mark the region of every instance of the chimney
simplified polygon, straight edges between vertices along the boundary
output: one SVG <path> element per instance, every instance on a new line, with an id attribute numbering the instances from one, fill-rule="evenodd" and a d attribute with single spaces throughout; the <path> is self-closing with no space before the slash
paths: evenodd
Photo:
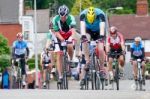
<path id="1" fill-rule="evenodd" d="M 147 16 L 148 14 L 148 1 L 146 0 L 137 0 L 136 7 L 137 5 L 136 14 L 138 16 Z"/>

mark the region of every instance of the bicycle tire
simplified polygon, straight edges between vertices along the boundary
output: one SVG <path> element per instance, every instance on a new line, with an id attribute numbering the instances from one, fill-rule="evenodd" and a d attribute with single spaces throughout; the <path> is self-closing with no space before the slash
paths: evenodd
<path id="1" fill-rule="evenodd" d="M 115 76 L 117 90 L 119 90 L 119 69 L 117 65 L 115 74 L 116 78 Z"/>
<path id="2" fill-rule="evenodd" d="M 67 72 L 65 72 L 64 75 L 63 79 L 63 83 L 64 89 L 68 89 L 68 81 L 67 76 Z"/>
<path id="3" fill-rule="evenodd" d="M 95 88 L 96 90 L 100 90 L 100 78 L 99 73 L 96 73 L 96 81 Z"/>

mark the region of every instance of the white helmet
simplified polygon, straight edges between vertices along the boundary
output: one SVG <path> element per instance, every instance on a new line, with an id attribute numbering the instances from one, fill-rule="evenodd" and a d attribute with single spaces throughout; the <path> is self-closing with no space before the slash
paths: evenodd
<path id="1" fill-rule="evenodd" d="M 58 10 L 58 14 L 61 16 L 65 16 L 69 14 L 69 8 L 65 5 L 61 5 L 63 6 L 60 6 Z"/>
<path id="2" fill-rule="evenodd" d="M 117 32 L 117 28 L 115 26 L 111 26 L 110 29 L 110 34 L 116 34 Z"/>
<path id="3" fill-rule="evenodd" d="M 138 36 L 134 38 L 134 41 L 139 42 L 142 40 L 140 36 Z"/>

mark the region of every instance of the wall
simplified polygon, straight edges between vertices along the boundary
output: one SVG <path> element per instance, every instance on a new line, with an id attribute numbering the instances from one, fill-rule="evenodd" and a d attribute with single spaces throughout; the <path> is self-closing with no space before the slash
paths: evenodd
<path id="1" fill-rule="evenodd" d="M 16 35 L 17 33 L 22 31 L 22 29 L 21 25 L 17 24 L 0 24 L 0 33 L 2 33 L 8 40 L 8 44 L 11 45 L 12 45 L 13 41 L 16 39 Z"/>

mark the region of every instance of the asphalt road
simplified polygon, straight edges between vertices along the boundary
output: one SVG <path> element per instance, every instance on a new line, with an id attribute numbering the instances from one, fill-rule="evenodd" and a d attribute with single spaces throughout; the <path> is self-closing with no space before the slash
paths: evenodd
<path id="1" fill-rule="evenodd" d="M 51 88 L 50 90 L 46 89 L 16 89 L 4 90 L 0 90 L 0 99 L 49 99 L 47 98 L 56 99 L 150 99 L 150 82 L 148 79 L 146 82 L 145 91 L 135 91 L 135 87 L 134 82 L 133 80 L 121 80 L 120 83 L 120 89 L 119 91 L 115 90 L 110 90 L 111 88 L 111 86 L 109 86 L 105 87 L 105 90 L 80 90 L 79 83 L 80 82 L 72 80 L 70 81 L 69 82 L 69 90 L 57 90 L 56 82 L 55 81 L 51 82 Z"/>

